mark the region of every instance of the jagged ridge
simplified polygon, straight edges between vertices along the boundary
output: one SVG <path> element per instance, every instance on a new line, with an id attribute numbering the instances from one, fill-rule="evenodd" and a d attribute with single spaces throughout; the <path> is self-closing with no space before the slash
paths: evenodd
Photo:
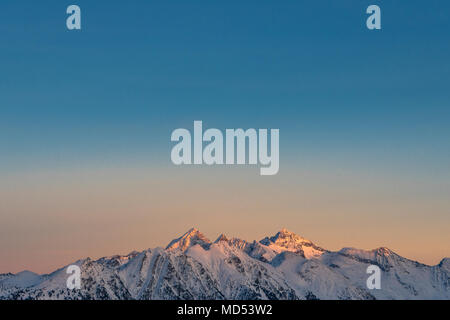
<path id="1" fill-rule="evenodd" d="M 0 299 L 450 299 L 449 289 L 450 259 L 445 258 L 437 266 L 429 266 L 401 257 L 388 248 L 380 248 L 369 251 L 349 248 L 334 252 L 322 248 L 284 228 L 274 236 L 251 242 L 236 238 L 229 238 L 222 234 L 213 243 L 193 227 L 182 236 L 170 242 L 165 249 L 159 248 L 102 258 L 94 261 L 89 258 L 75 262 L 82 269 L 82 289 L 69 291 L 66 286 L 66 266 L 48 275 L 38 275 L 27 271 L 16 274 L 0 274 Z M 366 268 L 372 264 L 379 266 L 382 271 L 382 290 L 369 290 L 366 286 Z"/>

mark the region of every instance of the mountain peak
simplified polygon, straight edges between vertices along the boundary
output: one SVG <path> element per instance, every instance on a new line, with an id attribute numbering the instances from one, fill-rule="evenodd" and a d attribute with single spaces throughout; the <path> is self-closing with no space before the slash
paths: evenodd
<path id="1" fill-rule="evenodd" d="M 179 249 L 183 251 L 192 246 L 197 244 L 201 245 L 205 250 L 212 242 L 202 234 L 199 230 L 195 228 L 191 228 L 184 234 L 180 237 L 175 239 L 170 242 L 166 249 L 169 250 Z"/>
<path id="2" fill-rule="evenodd" d="M 303 255 L 306 259 L 317 257 L 327 251 L 317 246 L 309 240 L 302 237 L 290 231 L 283 227 L 277 234 L 271 237 L 267 237 L 260 241 L 261 244 L 271 247 L 277 251 L 281 252 L 288 251 Z"/>
<path id="3" fill-rule="evenodd" d="M 380 247 L 375 249 L 369 250 L 360 249 L 349 247 L 345 247 L 338 251 L 338 253 L 347 256 L 370 261 L 391 261 L 398 259 L 404 259 L 388 248 L 384 247 Z"/>
<path id="4" fill-rule="evenodd" d="M 272 242 L 277 244 L 281 246 L 288 247 L 288 246 L 300 244 L 305 243 L 312 243 L 311 241 L 304 238 L 290 231 L 285 228 L 282 228 L 278 233 L 271 237 L 265 239 L 269 239 Z"/>
<path id="5" fill-rule="evenodd" d="M 228 241 L 228 238 L 222 233 L 215 241 L 215 243 L 217 243 L 221 241 Z"/>
<path id="6" fill-rule="evenodd" d="M 294 233 L 295 232 L 292 232 L 285 228 L 283 228 L 276 234 L 284 236 L 293 236 L 291 235 L 297 236 L 299 236 Z"/>
<path id="7" fill-rule="evenodd" d="M 393 252 L 393 251 L 386 247 L 379 247 L 379 248 L 372 250 L 375 252 L 380 255 L 385 256 L 389 256 L 394 253 Z"/>

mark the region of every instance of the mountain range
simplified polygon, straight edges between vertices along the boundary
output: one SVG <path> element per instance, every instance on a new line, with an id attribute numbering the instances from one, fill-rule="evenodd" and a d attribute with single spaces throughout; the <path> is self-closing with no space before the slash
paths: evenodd
<path id="1" fill-rule="evenodd" d="M 170 242 L 166 248 L 158 248 L 101 258 L 97 260 L 87 258 L 73 262 L 81 269 L 81 289 L 68 289 L 66 283 L 69 276 L 66 266 L 48 274 L 41 275 L 28 271 L 17 273 L 0 274 L 0 300 L 47 299 L 57 300 L 68 299 L 94 299 L 98 300 L 121 299 L 157 299 L 162 300 L 221 299 L 251 300 L 256 299 L 283 300 L 324 299 L 450 299 L 450 258 L 444 258 L 438 265 L 430 266 L 402 257 L 391 250 L 383 247 L 372 250 L 344 248 L 339 251 L 326 250 L 284 228 L 273 236 L 251 242 L 236 238 L 228 238 L 222 234 L 213 243 L 196 229 L 192 228 L 182 236 Z M 366 283 L 368 276 L 367 267 L 371 265 L 377 265 L 381 271 L 381 289 L 368 289 Z"/>

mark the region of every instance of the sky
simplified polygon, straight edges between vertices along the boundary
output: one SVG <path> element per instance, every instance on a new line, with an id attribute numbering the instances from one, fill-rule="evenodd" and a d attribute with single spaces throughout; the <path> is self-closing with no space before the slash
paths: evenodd
<path id="1" fill-rule="evenodd" d="M 406 257 L 432 265 L 450 255 L 450 47 L 450 25 L 448 14 L 450 4 L 442 1 L 270 1 L 81 1 L 59 1 L 3 0 L 0 7 L 0 272 L 18 272 L 25 269 L 41 273 L 50 271 L 84 257 L 98 257 L 165 245 L 194 226 L 213 239 L 222 233 L 252 241 L 273 234 L 285 227 L 332 251 L 348 246 L 369 249 L 385 246 Z M 256 166 L 174 166 L 170 160 L 171 132 L 177 128 L 193 129 L 193 120 L 202 120 L 205 128 L 280 128 L 280 172 L 274 176 L 260 176 Z M 73 3 L 81 7 L 82 29 L 70 31 L 66 29 L 66 8 Z M 382 30 L 366 29 L 366 8 L 373 3 L 381 7 Z"/>

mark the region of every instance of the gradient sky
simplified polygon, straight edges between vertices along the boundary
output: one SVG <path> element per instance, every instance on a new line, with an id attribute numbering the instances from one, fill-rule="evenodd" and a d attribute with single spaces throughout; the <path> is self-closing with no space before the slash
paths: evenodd
<path id="1" fill-rule="evenodd" d="M 384 245 L 406 257 L 434 265 L 450 253 L 450 27 L 448 15 L 450 3 L 442 1 L 282 1 L 104 1 L 43 1 L 3 0 L 0 9 L 0 272 L 16 272 L 26 269 L 44 273 L 83 257 L 97 257 L 164 245 L 194 225 L 213 239 L 221 232 L 249 240 L 260 239 L 285 227 L 330 250 L 348 246 L 370 249 Z M 275 176 L 260 176 L 256 166 L 213 167 L 173 166 L 170 160 L 170 133 L 181 126 L 192 130 L 193 120 L 203 120 L 204 127 L 227 128 L 280 128 L 280 172 Z M 69 4 L 78 4 L 82 11 L 82 31 L 67 31 L 65 10 Z M 382 31 L 369 31 L 365 26 L 367 5 L 379 4 L 382 11 Z"/>

